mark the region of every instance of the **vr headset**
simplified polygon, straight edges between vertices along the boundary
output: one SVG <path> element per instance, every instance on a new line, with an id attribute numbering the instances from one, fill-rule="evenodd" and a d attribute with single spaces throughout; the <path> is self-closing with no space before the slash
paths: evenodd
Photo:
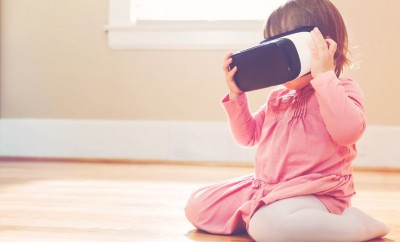
<path id="1" fill-rule="evenodd" d="M 311 32 L 314 27 L 308 26 L 265 39 L 258 45 L 241 51 L 232 55 L 232 62 L 230 65 L 231 70 L 235 65 L 238 68 L 234 78 L 237 85 L 244 92 L 265 88 L 271 86 L 282 84 L 295 79 L 309 73 L 311 68 L 311 51 L 309 45 L 312 41 Z"/>

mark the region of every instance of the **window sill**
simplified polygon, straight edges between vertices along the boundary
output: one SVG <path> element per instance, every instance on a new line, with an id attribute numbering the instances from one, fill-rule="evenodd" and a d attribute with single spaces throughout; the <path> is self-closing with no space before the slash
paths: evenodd
<path id="1" fill-rule="evenodd" d="M 186 50 L 190 49 L 207 50 L 239 50 L 259 43 L 262 39 L 262 21 L 181 21 L 177 22 L 173 21 L 162 22 L 154 21 L 149 21 L 135 24 L 127 23 L 114 23 L 104 27 L 108 33 L 108 43 L 110 48 L 114 50 L 154 49 L 173 50 Z"/>

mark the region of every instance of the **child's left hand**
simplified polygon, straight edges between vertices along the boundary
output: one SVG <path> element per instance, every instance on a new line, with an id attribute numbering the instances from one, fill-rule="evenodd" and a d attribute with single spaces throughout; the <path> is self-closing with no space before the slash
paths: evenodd
<path id="1" fill-rule="evenodd" d="M 311 32 L 312 40 L 313 38 L 313 43 L 311 46 L 312 56 L 311 69 L 311 73 L 314 78 L 323 73 L 331 70 L 335 70 L 335 63 L 334 56 L 337 49 L 337 43 L 333 40 L 329 38 L 325 39 L 318 28 L 314 28 Z"/>

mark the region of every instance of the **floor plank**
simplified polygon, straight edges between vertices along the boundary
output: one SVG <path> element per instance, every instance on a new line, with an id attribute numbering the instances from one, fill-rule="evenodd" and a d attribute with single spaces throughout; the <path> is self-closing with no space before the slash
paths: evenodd
<path id="1" fill-rule="evenodd" d="M 197 188 L 208 184 L 251 173 L 252 168 L 236 167 L 192 166 L 152 164 L 106 164 L 86 163 L 1 161 L 0 166 L 0 241 L 41 241 L 53 241 L 57 242 L 68 241 L 227 241 L 251 241 L 247 235 L 227 236 L 219 236 L 211 235 L 195 230 L 185 218 L 183 208 L 190 193 Z M 400 241 L 400 173 L 385 172 L 357 171 L 355 177 L 358 193 L 353 200 L 353 205 L 386 222 L 393 228 L 387 238 L 374 241 Z"/>

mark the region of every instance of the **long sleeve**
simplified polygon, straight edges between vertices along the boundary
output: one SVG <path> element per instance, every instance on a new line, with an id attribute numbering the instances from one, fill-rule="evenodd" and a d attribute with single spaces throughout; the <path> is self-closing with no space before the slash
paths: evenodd
<path id="1" fill-rule="evenodd" d="M 340 145 L 350 145 L 355 143 L 360 138 L 366 127 L 365 116 L 362 100 L 363 96 L 362 92 L 357 83 L 349 79 L 339 80 L 336 76 L 333 71 L 329 71 L 320 75 L 311 81 L 311 83 L 315 91 L 321 114 L 327 129 L 333 140 Z"/>
<path id="2" fill-rule="evenodd" d="M 247 97 L 245 93 L 233 100 L 229 100 L 229 94 L 222 100 L 222 104 L 226 112 L 228 119 L 231 131 L 237 143 L 242 146 L 253 146 L 257 144 L 260 140 L 265 114 L 264 108 L 262 108 L 252 115 L 250 112 L 248 105 Z"/>

